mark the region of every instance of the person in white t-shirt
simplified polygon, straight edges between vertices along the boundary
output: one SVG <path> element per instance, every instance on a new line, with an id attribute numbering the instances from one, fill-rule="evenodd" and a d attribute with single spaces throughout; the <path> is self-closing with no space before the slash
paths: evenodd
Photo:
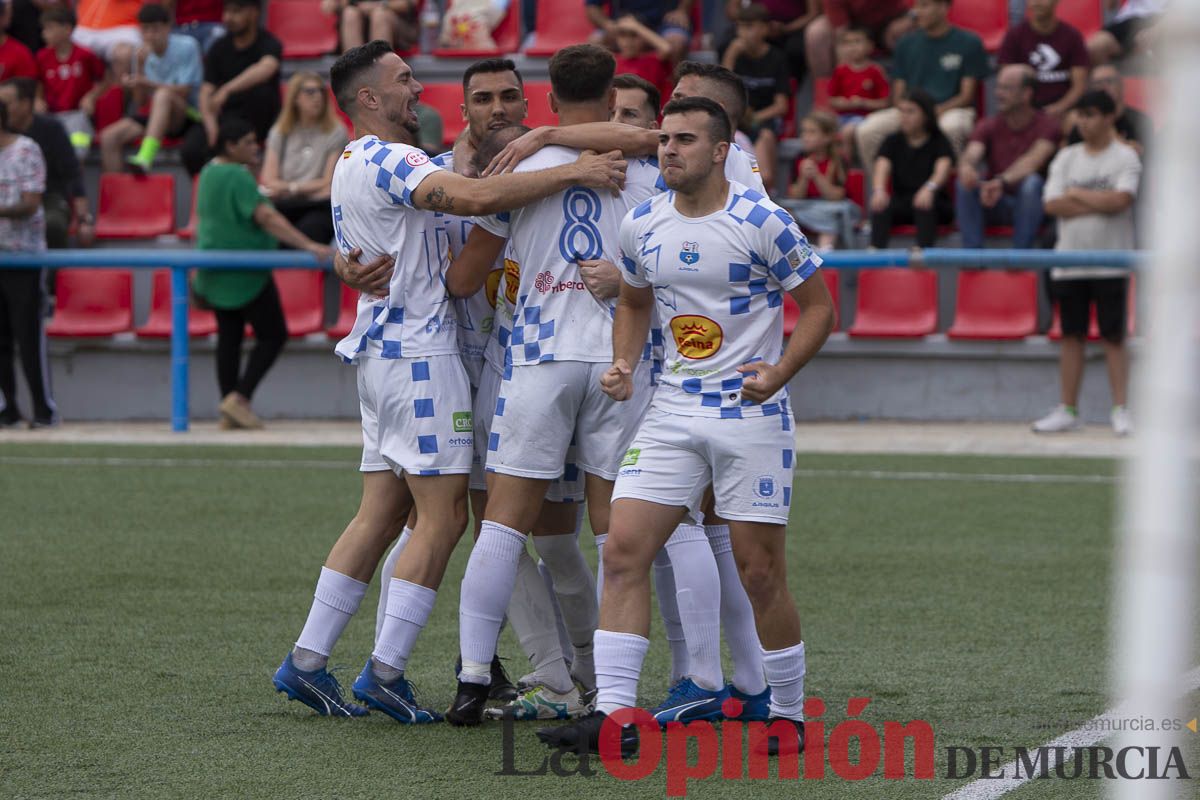
<path id="1" fill-rule="evenodd" d="M 1082 142 L 1063 148 L 1052 161 L 1043 194 L 1046 214 L 1058 217 L 1057 250 L 1132 250 L 1136 248 L 1133 202 L 1137 195 L 1142 167 L 1136 151 L 1117 139 L 1114 123 L 1116 112 L 1115 101 L 1103 90 L 1090 90 L 1074 105 Z M 1051 269 L 1051 293 L 1059 303 L 1062 331 L 1060 346 L 1060 403 L 1045 416 L 1033 423 L 1033 431 L 1041 433 L 1073 431 L 1082 428 L 1077 411 L 1089 324 L 1090 306 L 1094 304 L 1112 394 L 1111 425 L 1118 437 L 1132 432 L 1132 421 L 1126 406 L 1129 365 L 1126 343 L 1129 270 L 1110 267 L 1088 266 Z"/>
<path id="2" fill-rule="evenodd" d="M 833 306 L 824 282 L 814 276 L 821 263 L 790 216 L 760 193 L 723 177 L 732 132 L 723 110 L 708 97 L 673 101 L 664 110 L 658 159 L 670 191 L 636 207 L 621 224 L 621 254 L 625 281 L 614 320 L 612 365 L 600 378 L 604 391 L 619 402 L 637 401 L 635 370 L 655 306 L 669 331 L 663 373 L 650 407 L 624 457 L 613 494 L 610 535 L 604 553 L 606 579 L 595 645 L 598 694 L 595 713 L 570 726 L 537 731 L 548 746 L 597 753 L 600 731 L 608 715 L 637 705 L 637 679 L 648 647 L 650 568 L 656 553 L 682 519 L 700 520 L 704 487 L 714 484 L 716 512 L 729 521 L 743 583 L 753 605 L 771 697 L 770 718 L 793 723 L 797 736 L 768 739 L 768 753 L 803 747 L 804 650 L 797 611 L 788 589 L 784 547 L 791 491 L 793 447 L 787 383 L 817 352 L 833 327 Z M 791 294 L 803 312 L 785 350 L 782 332 L 783 292 Z M 622 749 L 637 748 L 635 729 L 623 729 Z"/>
<path id="3" fill-rule="evenodd" d="M 437 167 L 413 143 L 420 127 L 414 110 L 423 87 L 386 42 L 376 41 L 345 52 L 330 70 L 335 99 L 355 125 L 355 136 L 335 167 L 331 198 L 338 251 L 360 250 L 371 263 L 395 261 L 387 286 L 360 298 L 353 330 L 335 348 L 340 358 L 357 365 L 363 428 L 363 494 L 359 512 L 335 544 L 323 568 L 304 630 L 274 676 L 274 687 L 325 715 L 360 716 L 367 708 L 344 700 L 338 683 L 325 668 L 331 650 L 358 606 L 382 555 L 414 505 L 419 516 L 411 539 L 401 552 L 389 583 L 387 615 L 372 655 L 352 688 L 355 698 L 405 724 L 440 721 L 439 713 L 419 706 L 403 673 L 412 647 L 429 615 L 448 559 L 467 521 L 466 497 L 473 442 L 469 384 L 458 353 L 457 324 L 443 276 L 448 263 L 446 230 L 430 211 L 485 215 L 524 205 L 579 183 L 610 192 L 621 184 L 626 166 L 616 155 L 590 156 L 541 172 L 474 181 Z"/>

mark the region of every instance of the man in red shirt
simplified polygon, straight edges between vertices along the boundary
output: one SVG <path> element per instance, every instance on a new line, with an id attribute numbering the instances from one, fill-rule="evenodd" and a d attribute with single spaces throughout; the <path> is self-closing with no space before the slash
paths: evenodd
<path id="1" fill-rule="evenodd" d="M 899 39 L 914 28 L 914 24 L 909 12 L 911 0 L 824 0 L 825 14 L 812 21 L 806 28 L 805 47 L 810 71 L 814 77 L 824 77 L 830 75 L 834 67 L 834 44 L 841 30 L 852 25 L 870 30 L 877 47 L 890 53 Z"/>
<path id="2" fill-rule="evenodd" d="M 956 215 L 964 248 L 979 248 L 983 246 L 985 224 L 1014 226 L 1013 247 L 1031 248 L 1043 220 L 1043 171 L 1055 152 L 1060 138 L 1060 126 L 1057 120 L 1033 106 L 1036 78 L 1033 68 L 1027 65 L 1009 65 L 1002 68 L 997 77 L 995 92 L 999 113 L 978 123 L 959 161 Z"/>
<path id="3" fill-rule="evenodd" d="M 7 31 L 11 20 L 12 10 L 11 3 L 6 0 L 0 0 L 0 80 L 5 80 L 17 77 L 37 78 L 38 71 L 32 54 L 27 47 L 8 35 Z"/>
<path id="4" fill-rule="evenodd" d="M 42 13 L 42 35 L 46 45 L 35 56 L 40 82 L 39 93 L 47 112 L 56 117 L 66 130 L 78 157 L 82 160 L 90 148 L 94 132 L 91 117 L 94 113 L 96 100 L 106 87 L 104 80 L 106 67 L 103 61 L 92 52 L 73 43 L 71 38 L 76 22 L 75 13 L 68 6 L 52 6 Z"/>
<path id="5" fill-rule="evenodd" d="M 1057 0 L 1027 0 L 1028 17 L 1007 32 L 998 53 L 998 64 L 1029 64 L 1037 73 L 1033 105 L 1058 119 L 1069 111 L 1087 88 L 1087 75 L 1089 67 L 1089 55 L 1082 35 L 1076 28 L 1056 16 Z"/>

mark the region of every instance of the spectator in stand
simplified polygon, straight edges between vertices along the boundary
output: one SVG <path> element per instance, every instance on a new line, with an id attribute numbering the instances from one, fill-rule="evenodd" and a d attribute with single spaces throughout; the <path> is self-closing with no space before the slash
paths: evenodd
<path id="1" fill-rule="evenodd" d="M 805 155 L 798 160 L 795 181 L 789 188 L 787 207 L 804 230 L 818 232 L 818 250 L 833 250 L 840 239 L 844 246 L 853 246 L 856 240 L 855 227 L 861 216 L 858 206 L 846 196 L 847 167 L 841 154 L 838 139 L 839 130 L 838 119 L 828 111 L 813 111 L 802 120 L 800 132 Z"/>
<path id="2" fill-rule="evenodd" d="M 1133 204 L 1139 188 L 1141 165 L 1136 153 L 1118 139 L 1114 126 L 1117 106 L 1106 92 L 1090 89 L 1075 106 L 1082 142 L 1066 147 L 1052 160 L 1045 188 L 1045 212 L 1058 218 L 1057 250 L 1131 250 L 1135 248 Z M 1081 428 L 1077 410 L 1091 303 L 1095 304 L 1112 397 L 1111 426 L 1119 437 L 1132 432 L 1132 421 L 1126 407 L 1128 355 L 1125 345 L 1127 318 L 1128 270 L 1097 267 L 1093 268 L 1055 268 L 1051 270 L 1051 293 L 1059 302 L 1063 337 L 1060 344 L 1060 403 L 1050 413 L 1033 424 L 1034 432 L 1062 432 Z"/>
<path id="3" fill-rule="evenodd" d="M 1104 0 L 1106 9 L 1115 12 L 1108 25 L 1091 35 L 1086 44 L 1093 65 L 1100 65 L 1123 58 L 1139 51 L 1148 49 L 1156 33 L 1156 26 L 1167 4 L 1166 0 Z"/>
<path id="4" fill-rule="evenodd" d="M 14 78 L 0 84 L 0 101 L 8 107 L 8 129 L 32 139 L 39 147 L 46 166 L 45 188 L 42 197 L 47 245 L 53 249 L 67 248 L 72 215 L 77 223 L 76 239 L 80 246 L 90 246 L 94 240 L 94 222 L 84 187 L 82 170 L 67 133 L 61 124 L 51 116 L 34 113 L 37 82 L 29 78 Z"/>
<path id="5" fill-rule="evenodd" d="M 741 77 L 747 89 L 749 114 L 746 121 L 764 184 L 770 192 L 774 186 L 774 171 L 777 160 L 778 140 L 782 136 L 785 118 L 789 110 L 790 80 L 787 57 L 783 51 L 768 42 L 769 16 L 766 7 L 759 3 L 752 3 L 740 11 L 737 21 L 737 36 L 726 51 L 721 64 Z"/>
<path id="6" fill-rule="evenodd" d="M 46 0 L 11 0 L 11 19 L 8 30 L 9 35 L 21 42 L 34 54 L 45 45 L 41 33 L 41 15 L 44 9 L 50 7 Z"/>
<path id="7" fill-rule="evenodd" d="M 509 0 L 449 0 L 444 9 L 442 28 L 438 43 L 440 47 L 451 49 L 490 50 L 497 48 L 492 34 L 507 15 Z"/>
<path id="8" fill-rule="evenodd" d="M 873 44 L 867 31 L 862 28 L 849 27 L 841 30 L 838 40 L 838 65 L 834 70 L 828 88 L 830 106 L 837 112 L 841 128 L 840 136 L 850 151 L 849 155 L 852 159 L 856 127 L 869 113 L 888 108 L 890 90 L 887 76 L 881 66 L 870 60 Z"/>
<path id="9" fill-rule="evenodd" d="M 108 88 L 105 79 L 106 65 L 97 55 L 71 42 L 71 36 L 76 22 L 74 12 L 67 6 L 52 6 L 42 13 L 42 33 L 46 46 L 35 55 L 40 77 L 39 95 L 45 110 L 54 116 L 67 131 L 78 158 L 82 161 L 90 149 L 94 132 L 91 118 L 95 112 L 96 99 Z"/>
<path id="10" fill-rule="evenodd" d="M 16 77 L 25 77 L 34 78 L 38 77 L 38 70 L 33 56 L 28 47 L 8 34 L 12 11 L 11 3 L 6 0 L 0 0 L 0 80 L 5 80 Z"/>
<path id="11" fill-rule="evenodd" d="M 834 44 L 842 30 L 848 27 L 862 27 L 871 32 L 871 37 L 879 49 L 890 53 L 894 51 L 901 38 L 913 30 L 913 20 L 909 13 L 910 0 L 824 0 L 825 13 L 814 20 L 806 28 L 805 49 L 811 74 L 815 77 L 829 76 L 834 68 Z"/>
<path id="12" fill-rule="evenodd" d="M 896 46 L 893 69 L 894 81 L 892 97 L 904 97 L 912 87 L 920 89 L 932 97 L 936 105 L 937 121 L 956 152 L 961 151 L 975 124 L 977 91 L 981 82 L 989 73 L 988 59 L 978 35 L 951 25 L 947 18 L 951 0 L 915 0 L 914 8 L 918 29 L 904 37 Z M 882 140 L 897 129 L 899 118 L 898 109 L 892 108 L 872 113 L 857 127 L 856 136 L 859 155 L 864 164 L 872 164 Z"/>
<path id="13" fill-rule="evenodd" d="M 133 71 L 136 53 L 142 44 L 136 15 L 144 0 L 79 0 L 76 8 L 77 24 L 73 34 L 73 41 L 107 61 L 118 81 Z"/>
<path id="14" fill-rule="evenodd" d="M 185 167 L 194 176 L 214 153 L 220 117 L 227 114 L 241 117 L 251 122 L 262 142 L 281 111 L 278 83 L 283 45 L 272 35 L 259 27 L 260 12 L 257 0 L 224 0 L 223 22 L 227 33 L 212 45 L 204 60 L 204 77 L 198 103 L 202 125 L 192 127 L 187 133 L 181 152 Z"/>
<path id="15" fill-rule="evenodd" d="M 1136 109 L 1126 106 L 1124 102 L 1124 85 L 1123 78 L 1117 67 L 1110 63 L 1093 68 L 1090 78 L 1090 89 L 1104 91 L 1113 99 L 1116 111 L 1114 126 L 1118 140 L 1132 148 L 1144 160 L 1146 147 L 1153 133 L 1153 124 L 1149 117 Z M 1075 115 L 1073 111 L 1068 118 L 1069 131 L 1067 143 L 1072 145 L 1083 141 L 1080 131 L 1075 122 Z"/>
<path id="16" fill-rule="evenodd" d="M 585 0 L 585 11 L 589 20 L 597 29 L 593 38 L 610 47 L 614 47 L 617 30 L 617 20 L 628 15 L 635 16 L 670 43 L 672 50 L 671 61 L 678 62 L 686 54 L 691 36 L 691 22 L 690 17 L 694 0 Z"/>
<path id="17" fill-rule="evenodd" d="M 214 310 L 218 323 L 217 376 L 222 398 L 219 409 L 227 427 L 257 428 L 263 425 L 249 405 L 254 391 L 286 343 L 287 329 L 278 292 L 269 270 L 200 270 L 196 273 L 193 290 L 201 302 Z M 293 248 L 306 250 L 321 258 L 330 258 L 331 248 L 313 241 L 295 228 L 260 191 L 250 167 L 258 161 L 259 147 L 255 125 L 239 117 L 228 115 L 223 118 L 218 132 L 217 154 L 201 172 L 197 189 L 197 248 L 203 250 L 275 250 L 280 242 Z M 243 371 L 241 367 L 241 348 L 246 324 L 252 327 L 256 340 Z"/>
<path id="18" fill-rule="evenodd" d="M 340 45 L 343 52 L 368 41 L 383 40 L 391 43 L 396 50 L 403 51 L 411 50 L 417 43 L 419 35 L 417 0 L 322 0 L 321 8 L 324 13 L 339 15 Z"/>
<path id="19" fill-rule="evenodd" d="M 874 162 L 870 204 L 871 216 L 871 246 L 877 248 L 887 247 L 893 224 L 911 223 L 917 227 L 917 246 L 930 247 L 935 244 L 938 225 L 947 224 L 953 219 L 953 205 L 947 192 L 954 155 L 950 143 L 938 125 L 933 98 L 923 90 L 913 89 L 896 104 L 901 128 L 885 139 Z"/>
<path id="20" fill-rule="evenodd" d="M 623 73 L 615 75 L 613 83 L 615 98 L 611 121 L 618 122 L 649 130 L 658 128 L 658 118 L 661 106 L 661 95 L 657 87 L 642 77 L 631 74 Z"/>
<path id="21" fill-rule="evenodd" d="M 328 88 L 317 73 L 301 72 L 293 75 L 288 84 L 284 107 L 279 119 L 268 134 L 263 165 L 259 179 L 262 192 L 272 200 L 276 208 L 303 234 L 314 241 L 329 242 L 333 237 L 332 214 L 329 199 L 334 168 L 348 141 L 346 130 L 334 112 Z"/>
<path id="22" fill-rule="evenodd" d="M 998 53 L 998 64 L 1029 64 L 1036 72 L 1036 85 L 1033 100 L 1034 106 L 1060 120 L 1074 105 L 1087 87 L 1089 59 L 1082 35 L 1070 24 L 1057 18 L 1056 11 L 1058 0 L 1028 0 L 1029 15 L 1017 26 L 1008 30 Z"/>
<path id="23" fill-rule="evenodd" d="M 16 379 L 13 359 L 14 341 L 20 352 L 26 383 L 30 389 L 33 408 L 32 428 L 57 424 L 57 410 L 51 395 L 43 318 L 46 308 L 44 271 L 33 269 L 0 269 L 0 401 L 0 428 L 16 427 L 22 420 L 16 390 Z M 11 129 L 5 103 L 0 101 L 0 251 L 40 252 L 46 249 L 42 196 L 45 188 L 46 166 L 37 143 Z"/>
<path id="24" fill-rule="evenodd" d="M 202 75 L 200 46 L 193 37 L 172 33 L 172 17 L 165 6 L 148 3 L 139 10 L 138 17 L 146 54 L 141 74 L 130 74 L 123 82 L 126 92 L 132 96 L 132 106 L 140 110 L 149 107 L 146 115 L 127 116 L 105 128 L 99 136 L 103 170 L 113 172 L 123 169 L 122 155 L 124 146 L 142 137 L 138 153 L 128 158 L 127 165 L 136 172 L 149 172 L 165 137 L 182 137 L 191 123 L 189 117 L 194 111 Z"/>
<path id="25" fill-rule="evenodd" d="M 614 34 L 616 45 L 616 71 L 640 76 L 654 85 L 661 94 L 670 94 L 671 86 L 673 48 L 669 42 L 634 16 L 626 15 L 617 21 Z"/>
<path id="26" fill-rule="evenodd" d="M 206 54 L 211 47 L 226 32 L 222 23 L 222 0 L 166 0 L 165 4 L 169 9 L 173 8 L 175 17 L 176 33 L 191 36 L 201 47 L 202 53 Z"/>
<path id="27" fill-rule="evenodd" d="M 985 225 L 1011 225 L 1013 229 L 1013 247 L 1032 248 L 1044 217 L 1042 197 L 1044 182 L 1042 173 L 1057 149 L 1061 133 L 1060 122 L 1032 105 L 1038 83 L 1033 68 L 1024 64 L 1010 64 L 1001 69 L 996 79 L 995 92 L 999 113 L 978 123 L 959 161 L 956 200 L 956 219 L 964 248 L 983 247 Z"/>
<path id="28" fill-rule="evenodd" d="M 821 0 L 763 0 L 763 4 L 769 12 L 770 26 L 768 41 L 785 52 L 788 58 L 791 76 L 802 84 L 807 71 L 807 61 L 805 55 L 805 38 L 807 26 L 821 14 Z M 725 12 L 729 20 L 736 20 L 742 8 L 749 4 L 748 0 L 726 0 Z M 720 47 L 720 54 L 723 58 L 725 49 L 732 40 L 731 35 Z"/>

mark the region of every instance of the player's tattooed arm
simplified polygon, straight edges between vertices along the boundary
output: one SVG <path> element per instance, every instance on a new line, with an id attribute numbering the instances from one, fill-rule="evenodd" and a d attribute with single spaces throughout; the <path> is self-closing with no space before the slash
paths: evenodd
<path id="1" fill-rule="evenodd" d="M 484 176 L 509 172 L 519 163 L 547 145 L 559 145 L 582 150 L 594 150 L 600 152 L 618 150 L 626 157 L 644 156 L 656 154 L 658 145 L 657 132 L 621 123 L 609 122 L 597 122 L 563 127 L 544 127 L 538 128 L 510 142 L 492 161 L 484 172 Z"/>
<path id="2" fill-rule="evenodd" d="M 433 171 L 423 179 L 412 194 L 413 205 L 419 209 L 465 216 L 483 216 L 519 208 L 575 185 L 604 190 L 618 191 L 623 187 L 627 164 L 617 151 L 603 154 L 583 153 L 576 162 L 549 169 L 496 176 L 484 179 L 470 179 L 445 170 Z"/>
<path id="3" fill-rule="evenodd" d="M 441 186 L 432 187 L 425 195 L 423 207 L 427 210 L 446 213 L 453 213 L 455 198 L 446 191 L 445 187 Z"/>

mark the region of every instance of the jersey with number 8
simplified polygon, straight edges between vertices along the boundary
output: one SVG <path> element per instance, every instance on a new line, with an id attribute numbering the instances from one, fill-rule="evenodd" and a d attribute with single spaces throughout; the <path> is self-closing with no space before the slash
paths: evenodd
<path id="1" fill-rule="evenodd" d="M 578 260 L 603 259 L 616 263 L 619 226 L 627 211 L 653 195 L 659 172 L 652 159 L 630 160 L 624 190 L 620 196 L 576 186 L 507 214 L 479 218 L 476 223 L 493 234 L 511 239 L 508 258 L 518 264 L 519 276 L 511 331 L 507 340 L 513 365 L 535 364 L 552 359 L 602 363 L 612 359 L 611 327 L 614 302 L 598 300 L 587 288 L 578 269 Z M 533 171 L 575 162 L 579 151 L 552 145 L 517 165 L 516 172 Z"/>

